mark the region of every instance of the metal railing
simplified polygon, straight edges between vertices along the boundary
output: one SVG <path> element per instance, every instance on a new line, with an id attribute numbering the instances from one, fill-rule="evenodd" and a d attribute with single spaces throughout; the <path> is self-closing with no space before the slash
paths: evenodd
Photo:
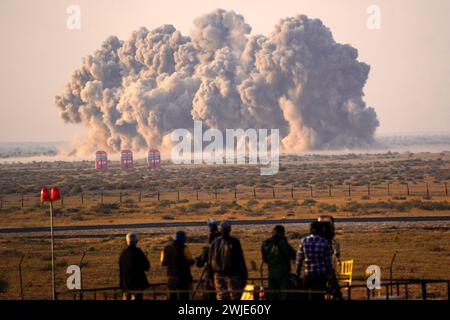
<path id="1" fill-rule="evenodd" d="M 356 284 L 341 286 L 340 289 L 346 300 L 354 300 L 355 293 L 359 293 L 355 300 L 416 300 L 443 299 L 450 300 L 450 280 L 436 279 L 394 279 L 381 283 L 381 289 L 369 290 L 366 284 Z M 122 300 L 124 292 L 118 287 L 104 287 L 100 288 L 91 288 L 87 289 L 57 292 L 56 299 L 62 299 L 85 300 Z M 175 292 L 180 293 L 184 292 L 187 293 L 192 291 L 175 291 L 167 289 L 167 283 L 153 283 L 147 290 L 126 292 L 130 294 L 141 294 L 143 299 L 158 300 L 165 300 L 170 293 Z M 301 289 L 280 290 L 272 291 L 264 289 L 264 294 L 269 294 L 273 292 L 286 294 L 289 300 L 300 298 L 302 300 L 310 300 L 314 294 L 324 294 L 330 300 L 336 299 L 332 296 L 331 291 L 316 291 Z M 249 283 L 255 284 L 255 291 L 252 291 L 257 299 L 259 292 L 259 284 L 263 284 L 269 280 L 266 278 L 250 278 Z M 432 286 L 439 286 L 445 286 L 445 293 L 438 296 L 431 296 L 428 289 Z M 212 293 L 215 291 L 202 290 L 202 293 Z"/>

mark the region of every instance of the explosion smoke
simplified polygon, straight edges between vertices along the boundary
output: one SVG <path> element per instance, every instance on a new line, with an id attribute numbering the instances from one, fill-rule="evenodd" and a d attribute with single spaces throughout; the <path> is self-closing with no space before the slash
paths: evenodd
<path id="1" fill-rule="evenodd" d="M 193 128 L 193 120 L 201 120 L 206 127 L 222 129 L 229 128 L 279 128 L 284 150 L 297 151 L 315 149 L 360 147 L 372 143 L 375 130 L 379 124 L 375 111 L 363 101 L 363 89 L 371 67 L 357 60 L 358 52 L 352 46 L 335 43 L 330 30 L 319 21 L 302 15 L 281 20 L 269 36 L 249 36 L 251 29 L 242 16 L 234 12 L 219 9 L 196 19 L 190 37 L 184 36 L 171 25 L 165 25 L 151 31 L 142 28 L 132 33 L 131 38 L 123 42 L 114 36 L 109 37 L 95 54 L 84 58 L 82 67 L 74 72 L 63 93 L 55 98 L 55 102 L 64 121 L 85 124 L 89 135 L 86 152 L 100 147 L 114 152 L 124 148 L 139 150 L 165 143 L 171 131 L 178 128 Z"/>

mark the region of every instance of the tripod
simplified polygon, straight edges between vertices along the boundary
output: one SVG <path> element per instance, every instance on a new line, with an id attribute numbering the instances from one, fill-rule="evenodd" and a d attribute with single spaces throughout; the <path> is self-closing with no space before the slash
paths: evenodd
<path id="1" fill-rule="evenodd" d="M 204 276 L 205 276 L 207 269 L 208 271 L 209 264 L 207 263 L 203 268 L 202 272 L 201 273 L 199 280 L 191 296 L 191 300 L 194 300 L 196 294 L 201 284 L 204 280 Z"/>

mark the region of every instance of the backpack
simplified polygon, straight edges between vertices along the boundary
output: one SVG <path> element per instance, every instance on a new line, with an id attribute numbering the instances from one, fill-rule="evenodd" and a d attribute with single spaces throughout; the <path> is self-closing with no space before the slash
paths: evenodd
<path id="1" fill-rule="evenodd" d="M 262 250 L 263 261 L 269 264 L 279 263 L 283 260 L 283 256 L 278 245 L 275 241 L 271 240 L 266 240 L 263 245 Z"/>

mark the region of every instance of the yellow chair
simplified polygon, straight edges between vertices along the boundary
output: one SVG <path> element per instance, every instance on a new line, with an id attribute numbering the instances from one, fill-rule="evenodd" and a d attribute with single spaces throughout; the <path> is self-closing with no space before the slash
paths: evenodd
<path id="1" fill-rule="evenodd" d="M 338 262 L 338 277 L 340 282 L 346 285 L 350 286 L 352 285 L 353 265 L 353 259 L 349 260 L 345 260 Z"/>
<path id="2" fill-rule="evenodd" d="M 251 284 L 247 284 L 245 287 L 241 297 L 241 300 L 254 300 L 254 295 L 255 285 Z"/>

